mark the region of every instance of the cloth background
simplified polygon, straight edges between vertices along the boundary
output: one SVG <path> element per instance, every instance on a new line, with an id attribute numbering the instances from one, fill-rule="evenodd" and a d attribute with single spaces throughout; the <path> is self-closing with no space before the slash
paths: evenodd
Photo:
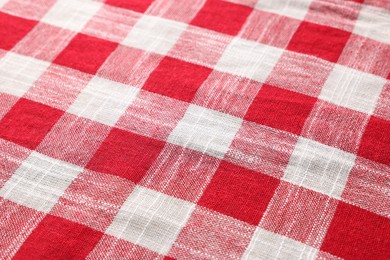
<path id="1" fill-rule="evenodd" d="M 0 0 L 0 259 L 348 259 L 390 259 L 390 2 L 386 0 L 153 0 Z"/>

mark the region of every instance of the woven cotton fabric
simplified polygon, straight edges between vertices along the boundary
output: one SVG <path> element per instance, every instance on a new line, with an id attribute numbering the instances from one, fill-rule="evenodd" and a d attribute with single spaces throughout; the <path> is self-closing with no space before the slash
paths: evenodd
<path id="1" fill-rule="evenodd" d="M 0 0 L 0 259 L 349 259 L 390 259 L 390 1 L 383 0 L 36 0 Z"/>

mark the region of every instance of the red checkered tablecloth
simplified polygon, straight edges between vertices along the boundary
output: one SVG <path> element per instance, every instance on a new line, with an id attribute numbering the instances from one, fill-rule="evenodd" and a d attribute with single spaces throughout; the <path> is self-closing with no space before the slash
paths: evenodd
<path id="1" fill-rule="evenodd" d="M 0 0 L 0 259 L 365 259 L 390 259 L 390 0 L 81 0 Z"/>

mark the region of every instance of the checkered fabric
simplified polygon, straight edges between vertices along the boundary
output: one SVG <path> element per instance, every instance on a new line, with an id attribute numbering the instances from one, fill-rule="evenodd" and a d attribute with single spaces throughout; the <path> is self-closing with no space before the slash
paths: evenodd
<path id="1" fill-rule="evenodd" d="M 0 259 L 309 259 L 390 259 L 390 0 L 61 0 L 0 0 Z"/>

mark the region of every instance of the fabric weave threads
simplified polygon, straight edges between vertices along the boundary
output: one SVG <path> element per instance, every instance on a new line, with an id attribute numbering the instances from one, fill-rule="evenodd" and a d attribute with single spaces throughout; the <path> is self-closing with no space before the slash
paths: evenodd
<path id="1" fill-rule="evenodd" d="M 390 2 L 386 0 L 192 0 L 0 0 L 0 259 L 390 259 Z"/>

